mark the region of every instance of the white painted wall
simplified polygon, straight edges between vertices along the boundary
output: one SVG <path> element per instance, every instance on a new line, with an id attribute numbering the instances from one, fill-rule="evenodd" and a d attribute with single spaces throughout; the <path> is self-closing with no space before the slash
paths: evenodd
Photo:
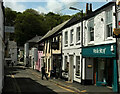
<path id="1" fill-rule="evenodd" d="M 3 40 L 4 34 L 3 36 L 4 32 L 3 30 L 4 30 L 3 26 L 4 28 L 3 22 L 4 18 L 3 13 L 3 11 L 1 7 L 2 7 L 2 2 L 1 1 L 3 0 L 0 0 L 0 92 L 1 94 L 4 83 L 4 44 Z"/>
<path id="2" fill-rule="evenodd" d="M 14 41 L 10 41 L 8 42 L 9 44 L 8 43 L 9 49 L 9 54 L 11 55 L 11 59 L 13 63 L 14 61 L 14 65 L 17 65 L 17 43 Z"/>
<path id="3" fill-rule="evenodd" d="M 94 41 L 92 42 L 89 41 L 89 36 L 88 38 L 89 34 L 88 36 L 89 32 L 88 34 L 88 29 L 89 28 L 84 29 L 84 37 L 85 38 L 84 42 L 84 46 L 95 45 L 105 44 L 114 43 L 116 42 L 115 38 L 111 37 L 107 38 L 106 35 L 106 31 L 107 33 L 106 28 L 106 11 L 103 11 L 101 12 L 94 17 L 92 17 L 94 20 Z M 115 27 L 115 16 L 112 16 L 112 23 L 114 29 Z M 92 18 L 85 20 L 84 21 L 84 28 L 85 28 L 85 25 L 87 28 L 87 24 L 90 22 L 88 21 Z M 115 6 L 112 6 L 112 13 L 113 11 L 112 15 L 115 11 Z M 106 8 L 106 10 L 109 9 L 109 8 L 110 7 Z M 103 18 L 103 21 L 101 21 L 101 18 Z"/>
<path id="4" fill-rule="evenodd" d="M 73 64 L 75 67 L 73 70 L 74 71 L 70 73 L 70 72 L 71 69 L 69 64 L 69 72 L 68 77 L 70 80 L 70 74 L 73 73 L 73 80 L 79 82 L 81 82 L 81 65 L 80 68 L 80 75 L 78 79 L 75 74 L 76 72 L 76 60 L 76 56 L 80 56 L 80 66 L 81 64 L 81 48 L 79 47 L 81 47 L 81 38 L 79 42 L 77 42 L 76 41 L 76 33 L 77 27 L 79 27 L 80 25 L 80 32 L 81 32 L 81 23 L 78 23 L 74 25 L 63 30 L 62 33 L 63 38 L 62 39 L 62 51 L 63 57 L 62 70 L 64 70 L 65 66 L 65 56 L 69 57 L 67 59 L 69 60 L 67 60 L 70 64 L 70 58 L 71 54 L 73 57 L 73 61 L 74 63 Z M 73 46 L 70 45 L 70 33 L 72 29 L 74 30 L 73 35 L 74 33 L 73 38 Z M 68 46 L 65 46 L 65 32 L 68 31 Z M 79 34 L 81 35 L 81 33 Z M 80 43 L 79 45 L 78 43 L 79 43 Z"/>
<path id="5" fill-rule="evenodd" d="M 24 46 L 24 65 L 26 65 L 28 61 L 29 60 L 25 58 L 29 56 L 29 43 L 25 43 Z"/>

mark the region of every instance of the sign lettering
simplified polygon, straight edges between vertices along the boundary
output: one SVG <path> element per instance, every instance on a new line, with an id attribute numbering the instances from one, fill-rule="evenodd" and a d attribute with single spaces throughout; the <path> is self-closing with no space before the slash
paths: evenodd
<path id="1" fill-rule="evenodd" d="M 106 48 L 102 49 L 103 48 L 96 48 L 98 49 L 93 49 L 93 53 L 98 53 L 105 54 L 106 52 Z"/>

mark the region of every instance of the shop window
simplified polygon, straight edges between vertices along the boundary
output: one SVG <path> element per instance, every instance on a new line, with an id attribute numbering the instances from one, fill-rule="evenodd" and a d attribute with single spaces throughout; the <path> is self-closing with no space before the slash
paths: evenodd
<path id="1" fill-rule="evenodd" d="M 92 20 L 89 20 L 88 27 L 89 37 L 90 39 L 88 40 L 93 41 L 94 41 L 94 19 L 90 19 Z"/>
<path id="2" fill-rule="evenodd" d="M 80 76 L 80 56 L 76 56 L 76 76 Z"/>
<path id="3" fill-rule="evenodd" d="M 106 12 L 106 27 L 107 35 L 106 33 L 107 37 L 112 37 L 113 33 L 112 32 L 112 9 L 111 9 L 107 11 Z"/>
<path id="4" fill-rule="evenodd" d="M 98 62 L 98 81 L 101 82 L 106 82 L 106 79 L 105 74 L 106 76 L 105 70 L 105 66 L 106 60 L 104 59 L 99 59 Z"/>
<path id="5" fill-rule="evenodd" d="M 77 27 L 76 32 L 76 42 L 80 41 L 80 27 L 81 26 Z"/>

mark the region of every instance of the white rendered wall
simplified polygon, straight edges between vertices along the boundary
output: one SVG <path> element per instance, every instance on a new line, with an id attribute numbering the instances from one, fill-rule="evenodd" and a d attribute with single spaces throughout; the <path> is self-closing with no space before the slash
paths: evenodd
<path id="1" fill-rule="evenodd" d="M 11 56 L 12 63 L 13 61 L 16 66 L 17 64 L 17 43 L 13 41 L 9 41 L 9 51 L 10 51 L 9 53 Z"/>
<path id="2" fill-rule="evenodd" d="M 81 65 L 80 68 L 80 74 L 79 78 L 76 78 L 76 74 L 75 76 L 76 71 L 76 56 L 80 56 L 80 66 L 81 64 L 81 47 L 80 49 L 81 45 L 81 38 L 79 42 L 76 42 L 76 31 L 77 27 L 79 27 L 80 25 L 80 35 L 81 37 L 81 23 L 78 23 L 74 25 L 63 30 L 62 33 L 63 38 L 62 39 L 62 51 L 63 57 L 62 70 L 64 70 L 65 66 L 65 56 L 67 56 L 67 61 L 70 62 L 70 58 L 71 54 L 73 57 L 73 61 L 74 61 L 73 65 L 75 66 L 74 70 L 73 68 L 74 78 L 73 76 L 74 81 L 81 82 Z M 73 35 L 73 46 L 69 45 L 71 44 L 70 41 L 70 33 L 72 29 L 74 30 Z M 65 40 L 65 34 L 66 30 L 68 33 L 68 46 L 65 47 L 65 42 L 64 44 Z M 68 73 L 68 78 L 70 76 Z M 70 68 L 69 69 L 70 71 Z"/>
<path id="3" fill-rule="evenodd" d="M 1 3 L 1 1 L 3 0 L 0 0 L 0 94 L 2 91 L 4 78 L 4 45 L 3 38 L 4 34 L 3 36 L 4 32 L 3 29 L 4 31 L 3 25 L 4 27 L 3 22 L 4 18 L 3 17 L 3 12 L 1 8 L 2 1 Z"/>
<path id="4" fill-rule="evenodd" d="M 94 45 L 107 44 L 111 43 L 115 43 L 116 42 L 115 38 L 111 37 L 107 38 L 106 35 L 106 31 L 107 33 L 106 28 L 106 12 L 104 11 L 102 12 L 101 12 L 94 17 L 93 16 L 94 22 L 94 41 L 92 42 L 89 41 L 88 29 L 89 28 L 84 29 L 85 34 L 84 36 L 85 38 L 85 46 Z M 115 16 L 112 16 L 112 25 L 114 29 L 115 27 Z M 84 21 L 84 28 L 85 28 L 85 25 L 87 28 L 88 21 L 92 18 L 89 19 Z M 116 7 L 112 6 L 112 13 L 113 11 L 112 15 L 115 11 L 115 8 Z M 103 21 L 100 20 L 103 19 Z"/>

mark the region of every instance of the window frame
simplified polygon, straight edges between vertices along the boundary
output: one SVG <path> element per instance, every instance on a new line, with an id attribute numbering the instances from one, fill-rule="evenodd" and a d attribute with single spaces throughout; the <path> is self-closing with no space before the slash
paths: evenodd
<path id="1" fill-rule="evenodd" d="M 75 71 L 76 69 L 75 74 L 76 76 L 80 76 L 80 56 L 76 56 L 76 67 Z"/>
<path id="2" fill-rule="evenodd" d="M 68 31 L 65 31 L 64 36 L 65 34 L 64 39 L 64 45 L 67 46 L 68 46 Z M 67 39 L 66 37 L 67 35 Z"/>
<path id="3" fill-rule="evenodd" d="M 74 38 L 74 29 L 71 29 L 70 32 L 70 44 L 73 44 Z"/>
<path id="4" fill-rule="evenodd" d="M 105 27 L 106 27 L 106 37 L 108 39 L 113 37 L 113 27 L 112 26 L 113 26 L 113 23 L 112 20 L 113 18 L 112 18 L 113 17 L 112 14 L 113 12 L 112 12 L 112 8 L 109 8 L 108 10 L 107 9 L 105 15 L 106 15 L 106 22 L 105 22 Z M 111 16 L 111 21 L 110 22 L 108 21 L 110 18 L 107 18 L 108 17 L 108 13 L 109 13 L 109 15 Z M 110 30 L 108 30 L 108 26 L 110 26 L 111 25 Z M 110 14 L 110 11 L 111 11 L 111 14 Z M 108 32 L 110 32 L 109 34 Z M 112 27 L 112 28 L 111 27 Z"/>
<path id="5" fill-rule="evenodd" d="M 81 34 L 80 33 L 81 29 L 80 31 L 81 27 L 79 25 L 76 29 L 76 43 L 80 42 L 80 36 Z M 79 32 L 78 30 L 79 27 Z"/>
<path id="6" fill-rule="evenodd" d="M 94 27 L 95 29 L 94 24 L 94 18 L 90 18 L 92 19 L 89 19 L 88 24 L 88 28 L 89 38 L 89 42 L 94 42 L 95 39 L 94 34 Z M 93 26 L 92 28 L 91 24 L 93 20 Z M 92 32 L 93 34 L 93 39 L 92 36 Z"/>

